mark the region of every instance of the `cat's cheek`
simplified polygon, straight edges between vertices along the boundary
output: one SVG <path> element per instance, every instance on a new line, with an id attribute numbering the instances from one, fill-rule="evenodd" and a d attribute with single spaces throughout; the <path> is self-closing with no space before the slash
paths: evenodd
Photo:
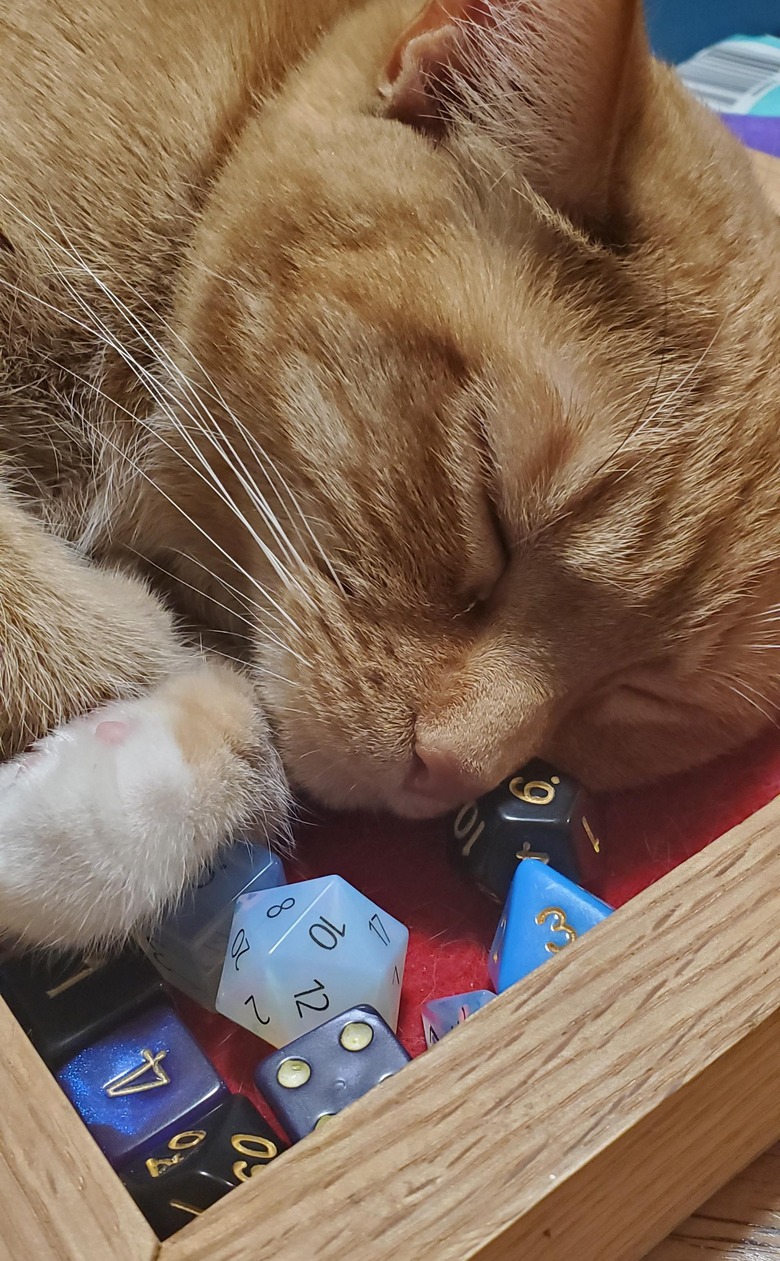
<path id="1" fill-rule="evenodd" d="M 658 711 L 656 722 L 635 709 L 633 721 L 623 712 L 620 718 L 601 710 L 591 717 L 574 717 L 554 734 L 541 751 L 542 755 L 594 791 L 614 791 L 641 786 L 698 767 L 735 748 L 755 735 L 766 725 L 759 715 L 724 718 L 715 713 L 692 707 L 674 712 L 667 711 L 665 722 Z"/>

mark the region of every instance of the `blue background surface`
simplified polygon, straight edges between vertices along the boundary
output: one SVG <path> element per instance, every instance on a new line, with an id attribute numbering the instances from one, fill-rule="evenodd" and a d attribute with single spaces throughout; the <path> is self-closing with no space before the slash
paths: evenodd
<path id="1" fill-rule="evenodd" d="M 684 60 L 703 48 L 735 34 L 753 35 L 780 34 L 780 0 L 646 0 L 646 12 L 652 46 L 657 55 L 672 62 Z"/>

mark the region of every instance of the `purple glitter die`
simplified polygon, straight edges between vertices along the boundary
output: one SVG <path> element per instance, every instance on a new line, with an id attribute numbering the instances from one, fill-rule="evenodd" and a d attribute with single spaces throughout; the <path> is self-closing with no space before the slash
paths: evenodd
<path id="1" fill-rule="evenodd" d="M 57 1080 L 115 1169 L 160 1145 L 221 1103 L 230 1092 L 169 1005 L 158 1005 L 79 1053 L 57 1073 Z"/>

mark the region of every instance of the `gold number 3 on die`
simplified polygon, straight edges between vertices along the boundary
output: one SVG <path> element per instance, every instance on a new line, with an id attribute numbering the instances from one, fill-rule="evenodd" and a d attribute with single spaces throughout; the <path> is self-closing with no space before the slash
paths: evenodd
<path id="1" fill-rule="evenodd" d="M 539 912 L 535 918 L 536 925 L 543 926 L 549 919 L 551 932 L 559 932 L 565 934 L 565 939 L 561 944 L 551 940 L 545 943 L 545 949 L 551 953 L 558 953 L 577 938 L 577 931 L 567 922 L 565 912 L 559 908 L 553 907 L 548 907 Z"/>

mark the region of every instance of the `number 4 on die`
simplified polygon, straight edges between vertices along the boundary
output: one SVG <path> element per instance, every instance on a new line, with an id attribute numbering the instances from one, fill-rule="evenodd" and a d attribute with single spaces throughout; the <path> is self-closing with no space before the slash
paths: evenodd
<path id="1" fill-rule="evenodd" d="M 278 1048 L 350 1007 L 366 1003 L 377 1009 L 392 1028 L 396 1027 L 409 930 L 337 875 L 253 893 L 238 898 L 216 1004 L 217 1010 Z"/>

